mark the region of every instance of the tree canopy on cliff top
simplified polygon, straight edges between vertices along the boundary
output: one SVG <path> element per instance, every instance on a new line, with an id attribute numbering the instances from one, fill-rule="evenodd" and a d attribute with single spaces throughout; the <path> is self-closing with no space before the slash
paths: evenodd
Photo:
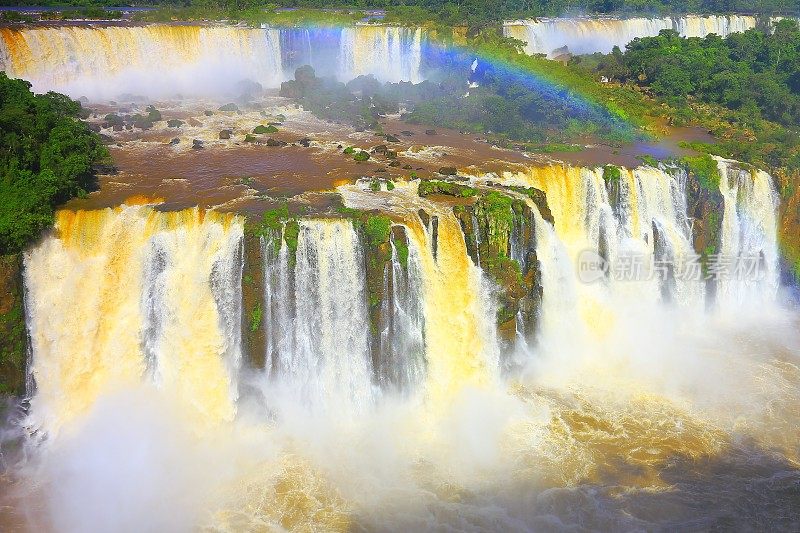
<path id="1" fill-rule="evenodd" d="M 323 9 L 376 9 L 389 11 L 395 20 L 404 20 L 409 23 L 424 21 L 433 21 L 446 24 L 479 23 L 509 19 L 576 14 L 641 14 L 645 15 L 699 13 L 749 13 L 769 15 L 776 14 L 797 14 L 800 10 L 796 0 L 681 0 L 457 0 L 252 0 L 130 0 L 126 1 L 106 0 L 0 0 L 0 5 L 31 6 L 107 6 L 111 7 L 128 6 L 149 6 L 178 9 L 187 8 L 206 10 L 243 11 L 254 9 L 300 8 Z"/>
<path id="2" fill-rule="evenodd" d="M 55 206 L 91 188 L 93 184 L 93 166 L 109 157 L 108 153 L 97 135 L 88 130 L 87 126 L 78 120 L 82 105 L 58 93 L 35 95 L 30 90 L 30 84 L 22 80 L 9 79 L 4 72 L 0 72 L 0 255 L 18 252 L 52 222 Z"/>

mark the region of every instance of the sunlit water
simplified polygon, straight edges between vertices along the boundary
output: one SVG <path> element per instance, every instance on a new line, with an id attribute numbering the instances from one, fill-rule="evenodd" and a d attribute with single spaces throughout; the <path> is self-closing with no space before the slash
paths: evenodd
<path id="1" fill-rule="evenodd" d="M 425 330 L 424 367 L 410 359 L 398 363 L 416 369 L 400 391 L 371 384 L 361 246 L 349 222 L 317 219 L 302 223 L 296 262 L 275 256 L 272 297 L 279 297 L 274 362 L 262 371 L 243 363 L 238 339 L 241 219 L 193 211 L 165 216 L 144 205 L 58 216 L 57 233 L 25 255 L 36 392 L 22 427 L 32 434 L 15 464 L 7 501 L 28 527 L 66 531 L 297 530 L 442 530 L 795 528 L 798 524 L 798 353 L 797 314 L 777 297 L 749 299 L 750 290 L 707 310 L 687 286 L 670 305 L 661 303 L 652 286 L 584 285 L 576 277 L 572 255 L 604 224 L 616 224 L 617 246 L 653 250 L 649 219 L 674 230 L 674 247 L 686 239 L 674 203 L 684 202 L 669 175 L 644 168 L 627 176 L 626 211 L 605 219 L 607 197 L 592 193 L 599 177 L 594 171 L 553 167 L 502 178 L 546 187 L 556 221 L 555 228 L 538 218 L 537 253 L 543 269 L 543 330 L 520 357 L 526 364 L 511 375 L 501 374 L 498 358 L 506 357 L 494 332 L 492 299 L 485 277 L 466 255 L 463 236 L 449 207 L 416 197 L 413 183 L 379 194 L 350 185 L 339 189 L 349 206 L 388 209 L 408 233 L 411 292 L 423 301 L 408 308 Z M 748 246 L 775 247 L 769 214 L 758 201 L 738 202 L 739 218 L 765 216 L 760 226 L 749 225 Z M 438 217 L 436 256 L 430 231 L 415 214 L 421 208 Z M 772 194 L 769 190 L 733 183 L 741 195 Z M 292 270 L 293 293 L 280 279 Z"/>
<path id="2" fill-rule="evenodd" d="M 582 252 L 603 253 L 614 266 L 630 255 L 678 258 L 691 252 L 691 223 L 686 216 L 685 175 L 649 167 L 621 170 L 618 205 L 610 199 L 601 168 L 548 164 L 523 166 L 526 158 L 443 134 L 428 139 L 418 128 L 397 145 L 400 158 L 431 174 L 444 163 L 470 167 L 472 186 L 533 186 L 545 191 L 555 224 L 547 223 L 531 203 L 542 286 L 541 328 L 535 337 L 508 347 L 496 334 L 497 289 L 470 257 L 451 200 L 419 198 L 414 180 L 398 179 L 392 192 L 344 177 L 376 172 L 379 163 L 357 164 L 339 154 L 339 139 L 367 148 L 376 140 L 312 121 L 308 114 L 279 102 L 266 111 L 202 113 L 211 103 L 195 99 L 191 105 L 161 106 L 167 118 L 195 119 L 174 132 L 162 123 L 149 132 L 112 132 L 122 169 L 99 194 L 58 213 L 55 229 L 25 253 L 26 310 L 31 342 L 29 399 L 11 413 L 1 435 L 3 467 L 0 529 L 75 531 L 621 530 L 796 529 L 800 526 L 798 313 L 779 286 L 775 193 L 770 177 L 720 159 L 724 205 L 722 252 L 761 258 L 762 278 L 721 282 L 717 300 L 710 300 L 701 282 L 690 279 L 582 282 L 577 270 Z M 369 330 L 364 234 L 332 210 L 301 220 L 294 257 L 269 233 L 250 241 L 263 267 L 264 368 L 254 368 L 242 338 L 250 320 L 243 310 L 245 218 L 227 211 L 261 210 L 277 188 L 337 191 L 347 207 L 385 212 L 407 235 L 408 255 L 404 265 L 392 242 L 390 324 L 380 331 Z M 164 78 L 170 92 L 192 76 L 233 73 L 285 62 L 271 46 L 290 46 L 291 38 L 229 29 L 239 46 L 213 51 L 195 45 L 218 29 L 152 30 L 123 37 L 139 52 L 161 39 L 176 43 L 167 59 L 180 67 Z M 15 67 L 38 76 L 42 83 L 79 90 L 93 86 L 104 69 L 129 73 L 99 29 L 68 32 L 46 59 L 62 69 L 52 73 L 18 49 Z M 369 28 L 358 46 L 343 46 L 337 68 L 368 63 L 372 46 L 385 76 L 414 76 L 419 32 Z M 280 114 L 286 115 L 282 134 L 289 143 L 317 128 L 311 147 L 261 148 L 241 144 L 245 133 Z M 4 32 L 5 46 L 33 46 L 41 36 Z M 236 139 L 218 139 L 222 128 L 234 129 Z M 222 209 L 177 209 L 202 202 Z M 377 338 L 383 349 L 376 359 L 370 348 Z M 206 143 L 203 150 L 188 148 L 194 138 Z M 72 52 L 93 48 L 75 63 Z M 144 55 L 134 63 L 151 72 Z"/>

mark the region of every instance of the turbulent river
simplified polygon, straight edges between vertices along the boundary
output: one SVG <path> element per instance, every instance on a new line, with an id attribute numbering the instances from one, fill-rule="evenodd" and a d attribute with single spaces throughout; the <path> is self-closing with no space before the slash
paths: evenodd
<path id="1" fill-rule="evenodd" d="M 333 188 L 347 209 L 384 213 L 391 221 L 391 239 L 381 246 L 387 260 L 374 288 L 375 250 L 369 227 L 338 212 L 320 210 L 255 235 L 236 209 L 169 209 L 161 199 L 138 197 L 102 209 L 69 207 L 58 212 L 54 229 L 24 254 L 25 313 L 30 339 L 28 399 L 3 431 L 9 474 L 4 482 L 0 523 L 11 529 L 73 531 L 455 531 L 793 529 L 800 527 L 798 315 L 781 284 L 777 228 L 778 197 L 771 176 L 719 158 L 720 250 L 712 264 L 692 264 L 697 226 L 688 176 L 678 168 L 624 167 L 613 187 L 604 180 L 603 169 L 558 163 L 481 161 L 465 165 L 463 177 L 480 192 L 502 191 L 517 200 L 513 219 L 491 218 L 490 224 L 509 224 L 502 252 L 538 280 L 535 303 L 510 318 L 511 332 L 497 327 L 503 291 L 480 265 L 486 238 L 478 210 L 465 217 L 465 202 L 419 194 L 419 180 L 399 180 L 391 187 L 346 179 Z M 5 31 L 2 35 L 14 73 L 47 88 L 66 88 L 96 97 L 114 95 L 134 69 L 152 75 L 164 67 L 171 88 L 215 68 L 253 69 L 265 83 L 281 80 L 289 57 L 277 50 L 298 38 L 257 30 L 176 27 Z M 386 79 L 419 80 L 418 31 L 381 27 L 336 32 L 335 66 L 352 76 L 352 65 L 370 65 Z M 532 187 L 546 194 L 546 206 L 521 193 Z M 736 273 L 734 267 L 750 259 L 754 269 Z M 91 82 L 106 74 L 113 87 Z M 157 56 L 147 52 L 152 45 L 167 50 Z M 406 150 L 421 161 L 429 152 Z M 259 318 L 245 308 L 252 299 Z"/>

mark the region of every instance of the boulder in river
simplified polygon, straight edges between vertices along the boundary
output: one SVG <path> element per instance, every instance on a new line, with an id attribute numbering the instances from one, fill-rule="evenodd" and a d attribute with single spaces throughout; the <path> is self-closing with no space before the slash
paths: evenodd
<path id="1" fill-rule="evenodd" d="M 137 118 L 133 123 L 133 127 L 143 130 L 150 130 L 153 126 L 153 122 L 145 118 Z"/>
<path id="2" fill-rule="evenodd" d="M 198 139 L 193 139 L 192 144 L 192 148 L 196 150 L 201 149 L 203 148 L 204 143 L 202 140 Z"/>
<path id="3" fill-rule="evenodd" d="M 232 134 L 232 130 L 228 129 L 224 129 L 219 132 L 219 139 L 223 140 L 227 140 L 231 138 Z"/>

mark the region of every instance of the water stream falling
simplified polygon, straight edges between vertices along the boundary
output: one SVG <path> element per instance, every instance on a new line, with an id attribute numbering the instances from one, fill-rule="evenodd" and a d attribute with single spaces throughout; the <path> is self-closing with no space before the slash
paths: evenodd
<path id="1" fill-rule="evenodd" d="M 776 210 L 779 200 L 770 176 L 763 171 L 738 168 L 735 162 L 718 158 L 718 166 L 721 174 L 720 189 L 724 199 L 724 208 L 721 244 L 718 260 L 719 271 L 728 275 L 719 285 L 718 298 L 721 306 L 749 303 L 755 304 L 774 301 L 779 283 Z M 758 270 L 757 276 L 752 275 L 751 268 Z"/>
<path id="2" fill-rule="evenodd" d="M 126 206 L 98 211 L 60 211 L 54 233 L 26 255 L 25 263 L 28 321 L 34 357 L 31 370 L 37 389 L 31 411 L 36 425 L 52 432 L 84 413 L 103 394 L 148 380 L 189 406 L 199 420 L 211 424 L 234 418 L 237 395 L 236 377 L 241 363 L 241 223 L 232 217 L 206 213 L 196 209 L 173 213 L 159 213 L 146 206 Z"/>
<path id="3" fill-rule="evenodd" d="M 319 409 L 343 410 L 350 407 L 364 410 L 374 398 L 371 378 L 370 345 L 364 270 L 364 256 L 357 234 L 349 221 L 309 221 L 301 222 L 294 268 L 291 268 L 287 246 L 283 246 L 278 254 L 277 263 L 268 263 L 265 293 L 270 311 L 266 318 L 267 335 L 278 337 L 269 343 L 271 374 L 282 384 L 293 389 L 299 400 Z M 274 242 L 264 242 L 264 249 L 274 254 Z M 288 295 L 293 286 L 293 296 Z"/>
<path id="4" fill-rule="evenodd" d="M 475 188 L 508 184 L 542 189 L 555 223 L 549 224 L 530 199 L 533 239 L 512 234 L 511 256 L 528 261 L 525 248 L 533 245 L 543 294 L 538 332 L 518 350 L 515 371 L 504 373 L 496 320 L 498 289 L 470 256 L 461 224 L 450 203 L 418 196 L 415 182 L 398 183 L 392 191 L 346 184 L 338 189 L 347 207 L 391 217 L 391 252 L 383 270 L 381 320 L 372 326 L 368 282 L 370 254 L 363 226 L 347 218 L 300 218 L 255 240 L 264 274 L 261 282 L 265 368 L 254 368 L 242 354 L 242 330 L 250 326 L 242 307 L 244 225 L 239 217 L 194 209 L 165 213 L 140 204 L 95 211 L 59 211 L 55 230 L 25 255 L 25 281 L 36 391 L 25 427 L 37 430 L 37 452 L 22 471 L 18 498 L 47 502 L 43 515 L 67 531 L 146 529 L 238 531 L 255 528 L 348 530 L 393 528 L 525 531 L 558 523 L 617 529 L 720 523 L 716 514 L 708 515 L 708 495 L 725 490 L 736 500 L 766 491 L 791 521 L 792 512 L 775 478 L 797 483 L 796 414 L 800 376 L 794 357 L 800 344 L 793 315 L 776 304 L 775 193 L 770 176 L 720 160 L 724 209 L 722 252 L 760 255 L 768 275 L 756 285 L 732 281 L 720 291 L 716 307 L 706 309 L 703 282 L 676 274 L 625 279 L 617 274 L 631 257 L 671 260 L 692 252 L 684 174 L 647 167 L 622 169 L 618 181 L 605 181 L 602 169 L 552 165 L 472 178 Z M 589 281 L 580 265 L 586 251 L 609 266 Z M 753 295 L 760 297 L 758 310 L 746 305 Z M 739 506 L 722 504 L 735 517 Z"/>

